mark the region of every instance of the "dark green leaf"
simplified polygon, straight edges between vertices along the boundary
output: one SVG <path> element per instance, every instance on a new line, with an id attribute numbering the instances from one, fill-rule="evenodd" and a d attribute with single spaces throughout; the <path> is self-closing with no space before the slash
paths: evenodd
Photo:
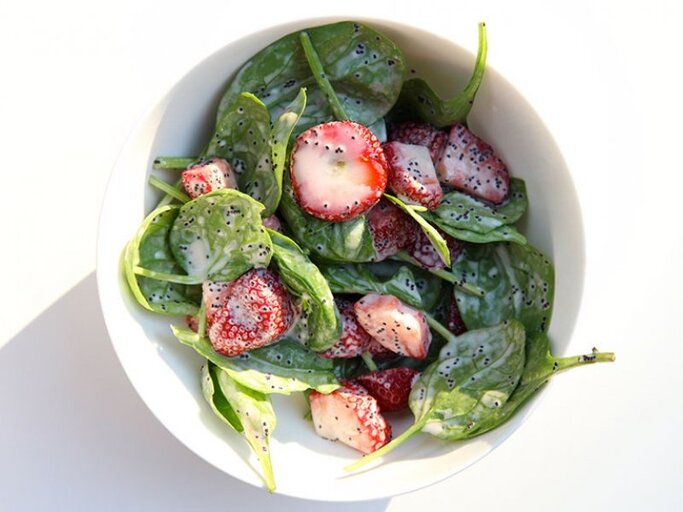
<path id="1" fill-rule="evenodd" d="M 528 242 L 525 236 L 518 231 L 514 226 L 510 225 L 502 226 L 494 229 L 484 234 L 464 229 L 460 229 L 454 228 L 442 222 L 435 218 L 431 221 L 449 235 L 459 240 L 477 244 L 485 244 L 499 242 L 509 242 L 525 246 Z"/>
<path id="2" fill-rule="evenodd" d="M 242 385 L 262 393 L 273 393 L 289 395 L 294 392 L 313 388 L 325 394 L 337 388 L 338 384 L 334 374 L 332 361 L 319 356 L 302 345 L 298 341 L 286 338 L 267 346 L 247 352 L 235 357 L 228 357 L 218 353 L 214 350 L 208 338 L 199 336 L 189 329 L 172 326 L 173 333 L 180 342 L 191 347 L 201 355 L 226 372 L 233 379 Z"/>
<path id="3" fill-rule="evenodd" d="M 263 206 L 250 197 L 234 189 L 221 189 L 199 197 L 182 206 L 170 232 L 170 244 L 172 252 L 180 265 L 189 275 L 202 280 L 232 281 L 251 268 L 265 267 L 269 264 L 272 253 L 272 248 L 270 238 L 261 222 L 261 213 Z"/>
<path id="4" fill-rule="evenodd" d="M 403 54 L 392 41 L 367 26 L 349 21 L 306 29 L 322 67 L 344 110 L 351 119 L 365 125 L 370 125 L 386 114 L 397 100 L 406 70 Z M 273 43 L 250 59 L 239 71 L 228 87 L 220 103 L 217 118 L 218 125 L 242 92 L 251 92 L 263 101 L 270 111 L 272 119 L 276 119 L 302 86 L 307 88 L 309 100 L 296 132 L 314 125 L 334 119 L 329 103 L 315 81 L 300 42 L 300 32 L 294 32 Z"/>
<path id="5" fill-rule="evenodd" d="M 455 294 L 460 313 L 467 327 L 471 329 L 495 325 L 509 319 L 516 318 L 524 324 L 530 336 L 547 331 L 551 319 L 554 291 L 554 270 L 551 262 L 538 250 L 531 245 L 501 244 L 467 245 L 453 266 L 453 273 L 460 276 L 464 281 L 475 285 L 486 292 L 483 296 L 468 294 L 456 289 Z"/>
<path id="6" fill-rule="evenodd" d="M 273 260 L 277 266 L 278 272 L 288 289 L 297 296 L 302 298 L 302 312 L 307 318 L 307 335 L 304 340 L 311 350 L 322 351 L 334 345 L 341 335 L 342 324 L 330 287 L 318 268 L 291 239 L 275 231 L 269 230 L 273 245 Z"/>

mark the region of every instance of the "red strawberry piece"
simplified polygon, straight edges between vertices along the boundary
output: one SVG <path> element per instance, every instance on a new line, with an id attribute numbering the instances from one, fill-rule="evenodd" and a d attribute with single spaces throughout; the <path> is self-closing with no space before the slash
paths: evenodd
<path id="1" fill-rule="evenodd" d="M 197 332 L 199 327 L 197 318 L 193 315 L 186 315 L 185 319 L 186 323 L 191 330 L 195 332 Z"/>
<path id="2" fill-rule="evenodd" d="M 408 408 L 409 398 L 413 383 L 419 374 L 416 370 L 408 367 L 398 367 L 381 370 L 377 370 L 367 374 L 356 377 L 353 381 L 364 387 L 377 401 L 381 411 L 386 412 L 396 411 Z"/>
<path id="3" fill-rule="evenodd" d="M 390 350 L 386 348 L 376 340 L 371 337 L 366 349 L 373 359 L 388 359 L 396 356 L 396 354 Z"/>
<path id="4" fill-rule="evenodd" d="M 446 146 L 437 163 L 436 168 L 440 181 L 450 186 L 495 204 L 500 204 L 507 198 L 509 190 L 509 172 L 503 161 L 496 156 L 491 146 L 461 124 L 455 124 L 451 129 Z"/>
<path id="5" fill-rule="evenodd" d="M 418 359 L 425 359 L 432 337 L 424 313 L 403 303 L 397 298 L 391 295 L 383 295 L 375 293 L 371 293 L 358 300 L 354 307 L 359 324 L 377 341 L 386 348 L 398 354 Z"/>
<path id="6" fill-rule="evenodd" d="M 342 321 L 342 333 L 340 339 L 330 348 L 318 354 L 326 358 L 352 358 L 361 355 L 366 349 L 371 338 L 363 328 L 358 324 L 354 310 L 354 301 L 344 298 L 335 297 L 335 301 L 337 305 Z"/>
<path id="7" fill-rule="evenodd" d="M 295 307 L 291 296 L 277 274 L 267 269 L 252 269 L 233 282 L 223 283 L 207 281 L 203 286 L 203 299 L 206 305 L 207 315 L 207 332 L 214 349 L 218 352 L 230 357 L 275 342 L 290 328 L 294 321 Z"/>
<path id="8" fill-rule="evenodd" d="M 444 269 L 445 265 L 434 246 L 424 232 L 420 228 L 417 232 L 412 244 L 407 247 L 407 252 L 423 267 L 427 269 Z M 448 235 L 440 229 L 436 228 L 446 241 L 450 253 L 451 261 L 454 261 L 463 249 L 463 244 L 458 240 Z"/>
<path id="9" fill-rule="evenodd" d="M 391 428 L 382 415 L 376 399 L 369 394 L 363 387 L 345 380 L 343 386 L 328 394 L 323 394 L 314 390 L 309 394 L 309 400 L 314 427 L 317 434 L 324 438 L 335 441 L 339 441 L 365 454 L 370 453 L 380 448 L 389 442 L 391 438 Z"/>
<path id="10" fill-rule="evenodd" d="M 189 196 L 193 199 L 218 189 L 230 188 L 237 189 L 237 184 L 234 171 L 228 162 L 223 159 L 215 158 L 213 159 L 205 160 L 191 166 L 182 173 L 182 182 L 185 189 Z"/>
<path id="11" fill-rule="evenodd" d="M 370 209 L 380 198 L 385 190 L 388 174 L 387 164 L 380 143 L 374 134 L 364 126 L 351 121 L 336 121 L 318 125 L 300 134 L 295 143 L 292 151 L 290 168 L 293 191 L 297 201 L 304 211 L 323 220 L 337 222 L 351 219 Z"/>
<path id="12" fill-rule="evenodd" d="M 453 299 L 449 304 L 447 314 L 447 329 L 451 332 L 456 336 L 465 333 L 467 329 L 461 316 L 455 299 Z"/>
<path id="13" fill-rule="evenodd" d="M 413 145 L 394 141 L 383 145 L 383 149 L 389 165 L 389 176 L 387 185 L 396 195 L 407 203 L 422 205 L 430 209 L 438 207 L 443 197 L 443 192 L 437 177 L 433 163 L 428 150 L 425 146 Z"/>
<path id="14" fill-rule="evenodd" d="M 278 232 L 283 233 L 283 229 L 282 224 L 279 218 L 274 214 L 262 219 L 263 226 L 271 229 Z"/>
<path id="15" fill-rule="evenodd" d="M 367 216 L 369 229 L 372 237 L 376 254 L 373 261 L 381 261 L 397 253 L 412 244 L 417 227 L 414 221 L 409 217 L 394 204 L 383 198 L 369 211 Z"/>
<path id="16" fill-rule="evenodd" d="M 433 162 L 437 162 L 446 143 L 447 137 L 445 132 L 428 123 L 410 122 L 390 126 L 388 132 L 388 140 L 401 142 L 406 144 L 410 144 L 424 146 L 428 149 Z"/>

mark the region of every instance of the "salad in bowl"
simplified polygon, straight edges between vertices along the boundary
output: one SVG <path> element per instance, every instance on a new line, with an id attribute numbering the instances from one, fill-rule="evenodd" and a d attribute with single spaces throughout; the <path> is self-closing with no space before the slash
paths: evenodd
<path id="1" fill-rule="evenodd" d="M 594 350 L 581 356 L 559 357 L 551 349 L 551 320 L 556 301 L 554 257 L 532 243 L 529 209 L 535 203 L 533 175 L 521 173 L 470 119 L 486 71 L 487 27 L 480 23 L 478 52 L 467 74 L 459 70 L 458 90 L 443 97 L 394 38 L 395 27 L 386 31 L 370 22 L 339 21 L 294 29 L 249 54 L 223 79 L 187 126 L 193 137 L 176 148 L 162 131 L 147 130 L 156 139 L 143 150 L 152 168 L 147 177 L 144 212 L 121 246 L 118 274 L 128 310 L 150 344 L 144 358 L 131 362 L 135 333 L 116 349 L 142 396 L 161 418 L 173 416 L 174 389 L 138 383 L 145 364 L 158 365 L 159 381 L 181 383 L 178 405 L 187 413 L 193 403 L 212 442 L 188 445 L 216 465 L 221 440 L 253 466 L 267 490 L 275 491 L 280 478 L 293 479 L 278 463 L 299 447 L 320 468 L 336 467 L 341 490 L 377 471 L 387 477 L 411 464 L 416 468 L 431 458 L 441 479 L 488 451 L 476 440 L 510 434 L 509 424 L 555 373 L 590 363 L 613 360 L 613 354 Z M 201 87 L 182 86 L 151 116 L 157 126 L 165 125 L 168 103 L 175 101 L 175 119 L 182 118 L 183 99 L 202 93 Z M 198 423 L 178 415 L 170 430 L 187 443 Z M 393 495 L 430 482 L 426 481 L 387 491 Z M 281 419 L 287 424 L 287 434 L 278 441 Z M 105 314 L 110 331 L 116 331 L 112 314 Z M 217 70 L 218 56 L 202 64 Z M 194 85 L 201 82 L 201 73 L 193 69 Z M 322 468 L 320 479 L 330 478 L 330 472 Z M 164 405 L 150 405 L 162 395 Z M 379 497 L 375 492 L 355 497 Z"/>

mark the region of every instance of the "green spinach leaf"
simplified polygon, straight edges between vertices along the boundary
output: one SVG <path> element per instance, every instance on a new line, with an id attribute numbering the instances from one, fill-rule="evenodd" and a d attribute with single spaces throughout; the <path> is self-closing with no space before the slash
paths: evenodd
<path id="1" fill-rule="evenodd" d="M 285 338 L 273 344 L 243 353 L 235 357 L 227 357 L 215 351 L 208 338 L 199 336 L 191 330 L 182 327 L 172 326 L 173 333 L 180 342 L 191 347 L 198 353 L 226 372 L 233 379 L 242 385 L 262 393 L 269 394 L 273 393 L 289 395 L 293 392 L 315 389 L 323 393 L 329 393 L 339 386 L 334 374 L 332 361 L 319 356 L 302 345 L 296 340 Z"/>
<path id="2" fill-rule="evenodd" d="M 392 41 L 376 31 L 362 24 L 350 22 L 341 22 L 305 30 L 318 56 L 326 78 L 334 88 L 338 100 L 351 119 L 365 125 L 370 125 L 385 115 L 397 100 L 407 70 L 402 53 Z M 300 41 L 300 32 L 294 32 L 278 40 L 255 55 L 241 68 L 226 90 L 219 106 L 216 123 L 221 124 L 223 118 L 244 91 L 253 93 L 269 108 L 272 118 L 276 119 L 302 86 L 307 88 L 309 100 L 296 131 L 300 132 L 311 126 L 335 119 L 330 104 L 314 78 Z"/>
<path id="3" fill-rule="evenodd" d="M 454 275 L 460 275 L 465 282 L 472 283 L 485 292 L 483 295 L 474 295 L 455 290 L 455 295 L 460 313 L 466 326 L 471 329 L 495 325 L 509 319 L 516 318 L 524 324 L 530 337 L 540 332 L 547 332 L 551 319 L 554 291 L 554 269 L 551 262 L 537 249 L 528 244 L 523 246 L 515 244 L 499 243 L 500 244 L 467 245 L 453 266 Z"/>
<path id="4" fill-rule="evenodd" d="M 232 281 L 250 269 L 268 266 L 272 253 L 272 246 L 270 238 L 261 221 L 262 205 L 247 195 L 233 189 L 221 189 L 199 197 L 183 205 L 171 229 L 169 239 L 172 252 L 181 267 L 191 276 L 199 280 Z"/>
<path id="5" fill-rule="evenodd" d="M 301 210 L 293 196 L 288 174 L 284 181 L 280 210 L 295 240 L 305 248 L 325 260 L 335 262 L 364 262 L 371 261 L 375 255 L 374 245 L 365 214 L 344 222 L 329 222 L 318 219 Z"/>
<path id="6" fill-rule="evenodd" d="M 264 481 L 270 493 L 276 489 L 270 454 L 269 439 L 276 426 L 276 416 L 268 396 L 241 385 L 218 367 L 207 361 L 202 368 L 201 382 L 203 395 L 216 415 L 244 437 L 252 449 L 262 467 Z"/>
<path id="7" fill-rule="evenodd" d="M 180 274 L 182 270 L 176 262 L 168 243 L 169 232 L 179 212 L 179 207 L 170 205 L 156 209 L 146 217 L 134 238 L 125 249 L 123 261 L 124 272 L 129 287 L 133 295 L 142 306 L 153 312 L 169 315 L 192 315 L 197 312 L 201 298 L 201 287 L 174 283 L 162 280 L 136 275 L 136 270 L 144 267 L 156 273 Z"/>
<path id="8" fill-rule="evenodd" d="M 276 231 L 269 230 L 273 246 L 273 258 L 280 276 L 290 291 L 302 299 L 302 309 L 307 321 L 305 341 L 308 347 L 315 351 L 322 351 L 332 346 L 341 337 L 342 323 L 330 287 L 318 267 L 314 265 L 294 241 Z"/>
<path id="9" fill-rule="evenodd" d="M 392 120 L 414 120 L 419 119 L 440 127 L 446 127 L 459 122 L 464 123 L 470 111 L 484 74 L 486 66 L 487 47 L 486 28 L 484 23 L 479 23 L 479 46 L 473 73 L 468 83 L 462 92 L 449 99 L 442 99 L 423 79 L 417 78 L 411 79 L 405 82 L 401 91 L 396 107 L 392 112 Z"/>

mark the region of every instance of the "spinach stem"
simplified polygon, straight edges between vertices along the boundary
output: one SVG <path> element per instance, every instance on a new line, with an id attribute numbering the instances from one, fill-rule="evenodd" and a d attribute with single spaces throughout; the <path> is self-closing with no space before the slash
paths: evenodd
<path id="1" fill-rule="evenodd" d="M 478 35 L 479 39 L 477 56 L 473 73 L 467 85 L 461 94 L 467 98 L 471 105 L 482 81 L 486 66 L 485 66 L 487 55 L 487 47 L 486 26 L 484 22 L 480 22 L 478 25 Z"/>
<path id="2" fill-rule="evenodd" d="M 443 269 L 425 268 L 420 265 L 417 261 L 404 251 L 401 251 L 393 256 L 392 259 L 409 263 L 420 268 L 423 268 L 432 274 L 452 284 L 456 287 L 467 293 L 474 295 L 481 296 L 485 295 L 485 291 L 475 285 L 468 283 L 464 283 L 456 277 L 453 273 Z"/>
<path id="3" fill-rule="evenodd" d="M 171 204 L 176 197 L 170 194 L 169 194 L 167 190 L 165 195 L 159 202 L 156 207 L 157 208 Z M 182 187 L 182 181 L 180 178 L 176 183 L 174 187 L 176 191 L 180 192 L 180 187 Z M 182 201 L 185 202 L 187 201 Z"/>
<path id="4" fill-rule="evenodd" d="M 169 157 L 161 156 L 156 158 L 153 163 L 153 168 L 159 170 L 183 170 L 190 166 L 198 160 L 198 157 Z"/>
<path id="5" fill-rule="evenodd" d="M 364 362 L 370 371 L 376 371 L 378 368 L 373 359 L 372 356 L 369 351 L 364 351 L 361 355 L 361 357 Z"/>
<path id="6" fill-rule="evenodd" d="M 168 196 L 172 196 L 171 197 L 183 203 L 189 202 L 190 198 L 176 186 L 175 187 L 162 180 L 154 175 L 150 175 L 148 180 L 149 184 L 162 191 Z"/>
<path id="7" fill-rule="evenodd" d="M 424 313 L 426 318 L 427 322 L 430 326 L 433 329 L 446 340 L 452 340 L 456 336 L 448 330 L 448 328 L 443 325 L 428 313 Z"/>
<path id="8" fill-rule="evenodd" d="M 426 421 L 427 417 L 425 416 L 422 420 L 414 424 L 400 435 L 387 444 L 344 468 L 347 471 L 354 471 L 381 457 L 390 452 L 422 429 Z"/>
<path id="9" fill-rule="evenodd" d="M 345 111 L 326 75 L 319 57 L 313 45 L 309 35 L 306 31 L 302 31 L 299 36 L 304 52 L 306 58 L 316 81 L 330 103 L 330 106 L 337 120 L 349 120 L 350 118 Z"/>

